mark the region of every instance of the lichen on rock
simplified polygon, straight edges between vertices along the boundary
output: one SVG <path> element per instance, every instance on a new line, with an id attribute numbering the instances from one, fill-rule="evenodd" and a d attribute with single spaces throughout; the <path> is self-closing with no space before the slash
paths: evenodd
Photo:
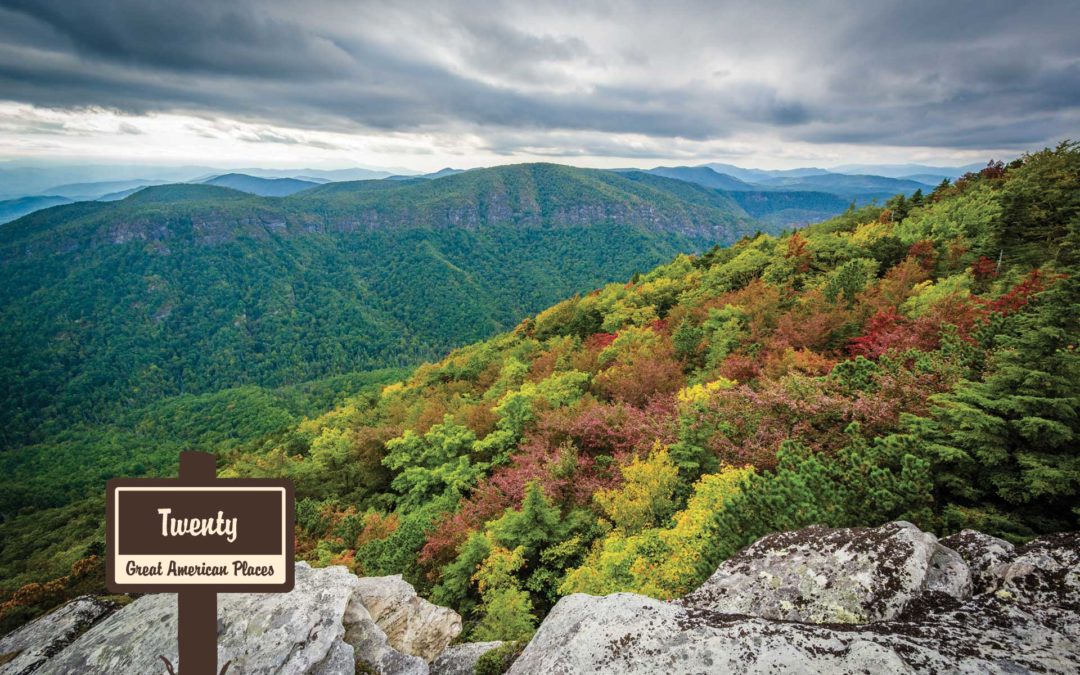
<path id="1" fill-rule="evenodd" d="M 970 572 L 960 555 L 938 543 L 935 537 L 908 523 L 891 523 L 877 528 L 840 528 L 811 527 L 796 531 L 767 535 L 720 565 L 714 574 L 697 590 L 682 600 L 689 607 L 772 619 L 816 623 L 863 623 L 897 618 L 909 603 L 926 593 L 940 593 L 961 601 L 971 594 Z"/>
<path id="2" fill-rule="evenodd" d="M 1042 538 L 1019 550 L 1016 560 L 1001 571 L 1007 599 L 990 592 L 970 597 L 970 572 L 960 555 L 908 523 L 894 523 L 882 527 L 841 530 L 814 528 L 765 537 L 722 565 L 704 586 L 680 602 L 666 602 L 628 593 L 599 597 L 577 594 L 560 599 L 509 671 L 510 675 L 567 675 L 579 673 L 837 673 L 1076 673 L 1080 662 L 1080 634 L 1077 630 L 1078 536 L 1073 534 Z M 867 623 L 791 621 L 793 611 L 810 619 L 859 617 Z"/>

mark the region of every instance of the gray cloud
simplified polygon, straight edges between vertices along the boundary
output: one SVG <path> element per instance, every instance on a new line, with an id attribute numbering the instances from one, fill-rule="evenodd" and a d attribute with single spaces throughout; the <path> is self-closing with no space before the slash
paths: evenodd
<path id="1" fill-rule="evenodd" d="M 156 4 L 135 0 L 0 0 L 0 98 L 64 109 L 97 106 L 135 113 L 178 111 L 307 129 L 477 133 L 495 153 L 512 154 L 523 148 L 571 156 L 618 145 L 596 134 L 717 141 L 741 134 L 772 134 L 789 141 L 968 148 L 1025 148 L 1080 132 L 1080 43 L 1073 34 L 1080 23 L 1080 4 L 1072 0 L 1018 3 L 995 0 L 858 2 L 654 3 L 564 2 L 543 12 L 526 3 L 377 3 L 190 0 Z M 578 131 L 582 138 L 560 150 L 537 135 Z M 253 142 L 306 142 L 271 132 Z M 653 155 L 653 147 L 621 153 Z"/>

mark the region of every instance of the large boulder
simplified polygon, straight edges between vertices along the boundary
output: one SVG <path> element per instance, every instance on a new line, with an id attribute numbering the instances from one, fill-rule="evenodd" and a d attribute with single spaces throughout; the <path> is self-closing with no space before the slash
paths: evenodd
<path id="1" fill-rule="evenodd" d="M 691 608 L 772 619 L 816 623 L 861 623 L 886 620 L 899 616 L 909 604 L 928 593 L 940 593 L 962 601 L 971 594 L 970 570 L 958 553 L 939 544 L 933 535 L 921 531 L 912 524 L 900 522 L 873 528 L 830 529 L 818 526 L 766 536 L 723 563 L 701 587 L 683 600 Z"/>
<path id="2" fill-rule="evenodd" d="M 996 590 L 999 579 L 997 572 L 998 568 L 1012 560 L 1016 554 L 1014 545 L 1004 540 L 969 529 L 965 529 L 960 532 L 941 539 L 938 543 L 957 552 L 968 566 L 971 572 L 973 585 L 973 593 L 978 594 Z"/>
<path id="3" fill-rule="evenodd" d="M 341 646 L 345 632 L 342 619 L 356 585 L 356 577 L 341 567 L 314 569 L 302 562 L 296 565 L 295 589 L 288 593 L 266 594 L 219 594 L 218 599 L 218 663 L 231 662 L 230 673 L 314 673 L 329 657 L 341 661 L 343 652 L 351 653 L 351 647 Z M 178 662 L 176 604 L 176 594 L 156 594 L 141 597 L 95 626 L 41 667 L 41 674 L 94 673 L 143 673 L 162 672 L 162 655 L 182 673 L 183 664 Z"/>
<path id="4" fill-rule="evenodd" d="M 1013 561 L 995 568 L 998 579 L 996 597 L 1026 607 L 1037 614 L 1043 622 L 1080 641 L 1080 532 L 1068 532 L 1037 538 L 1019 549 Z"/>
<path id="5" fill-rule="evenodd" d="M 55 611 L 34 620 L 0 639 L 0 675 L 26 675 L 35 671 L 50 658 L 103 618 L 117 609 L 118 604 L 84 595 L 71 601 Z"/>
<path id="6" fill-rule="evenodd" d="M 354 600 L 350 603 L 342 620 L 345 627 L 344 643 L 351 646 L 355 665 L 364 668 L 359 672 L 373 672 L 379 675 L 428 675 L 429 671 L 428 663 L 422 658 L 401 652 L 394 648 L 383 631 L 375 622 L 362 602 L 354 596 Z M 352 670 L 338 671 L 352 674 Z M 325 675 L 331 675 L 329 670 Z"/>
<path id="7" fill-rule="evenodd" d="M 935 673 L 1008 674 L 1036 672 L 1075 673 L 1080 653 L 1080 643 L 1042 624 L 1020 608 L 988 594 L 933 616 L 867 624 L 826 626 L 727 615 L 630 594 L 618 594 L 602 597 L 577 594 L 560 599 L 509 671 L 509 675 L 567 675 L 591 673 L 650 674 L 804 673 L 847 674 L 918 672 Z"/>
<path id="8" fill-rule="evenodd" d="M 996 568 L 996 574 L 999 579 L 999 593 L 1029 604 L 1060 607 L 1080 612 L 1080 532 L 1068 532 L 1037 538 L 1018 550 L 1016 556 L 1007 564 Z"/>
<path id="9" fill-rule="evenodd" d="M 440 653 L 431 665 L 431 675 L 474 675 L 477 663 L 484 654 L 505 644 L 499 641 L 491 642 L 465 643 L 450 646 Z"/>
<path id="10" fill-rule="evenodd" d="M 429 667 L 426 659 L 396 649 L 368 611 L 362 599 L 380 596 L 370 583 L 364 584 L 364 593 L 358 592 L 362 581 L 342 567 L 312 569 L 306 562 L 296 564 L 295 587 L 290 593 L 266 594 L 219 594 L 218 599 L 218 664 L 230 663 L 229 673 L 265 673 L 331 675 L 352 675 L 359 668 L 382 675 L 428 675 Z M 182 673 L 183 664 L 178 662 L 175 594 L 146 595 L 102 619 L 116 605 L 82 597 L 3 638 L 3 653 L 15 654 L 0 669 L 3 675 L 90 673 L 164 673 L 163 657 Z M 441 608 L 421 606 L 428 622 L 407 622 L 410 644 L 433 645 L 445 640 L 446 627 L 433 619 Z M 398 579 L 393 585 L 395 595 L 416 597 L 411 587 Z"/>
<path id="11" fill-rule="evenodd" d="M 702 588 L 681 601 L 666 602 L 628 593 L 599 597 L 577 594 L 560 599 L 509 671 L 511 675 L 569 675 L 579 673 L 870 673 L 896 672 L 959 673 L 1075 673 L 1080 662 L 1080 581 L 1078 536 L 1071 534 L 1042 538 L 1021 549 L 1010 563 L 993 566 L 999 576 L 996 592 L 969 596 L 970 573 L 959 555 L 909 524 L 895 523 L 880 528 L 848 530 L 816 528 L 766 537 L 720 567 Z M 821 623 L 829 616 L 845 621 Z"/>
<path id="12" fill-rule="evenodd" d="M 439 655 L 462 630 L 462 618 L 453 610 L 435 605 L 417 595 L 413 587 L 398 575 L 382 577 L 367 577 L 359 579 L 356 589 L 356 597 L 364 605 L 371 617 L 386 635 L 390 645 L 398 651 L 419 657 L 429 662 Z"/>

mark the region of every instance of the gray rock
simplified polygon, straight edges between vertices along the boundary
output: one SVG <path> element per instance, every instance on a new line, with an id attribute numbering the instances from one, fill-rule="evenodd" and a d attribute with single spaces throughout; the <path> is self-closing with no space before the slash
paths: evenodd
<path id="1" fill-rule="evenodd" d="M 353 675 L 356 670 L 356 660 L 353 646 L 343 641 L 338 641 L 333 644 L 327 657 L 317 665 L 312 672 L 313 675 Z"/>
<path id="2" fill-rule="evenodd" d="M 595 597 L 578 594 L 560 600 L 509 672 L 515 675 L 566 675 L 580 673 L 833 673 L 922 672 L 975 673 L 1077 672 L 1080 661 L 1080 533 L 1042 537 L 1008 555 L 1007 547 L 977 533 L 965 532 L 948 539 L 962 554 L 904 522 L 876 528 L 833 530 L 818 527 L 764 538 L 722 565 L 702 588 L 681 601 L 665 602 L 630 594 Z M 358 579 L 341 567 L 314 570 L 301 562 L 296 569 L 296 588 L 290 594 L 224 594 L 219 597 L 218 662 L 232 661 L 229 673 L 343 675 L 361 670 L 387 675 L 462 675 L 473 672 L 480 656 L 500 643 L 446 645 L 460 630 L 460 616 L 420 599 L 400 577 Z M 174 595 L 150 595 L 110 614 L 111 604 L 83 597 L 1 639 L 0 654 L 17 654 L 0 667 L 0 673 L 164 673 L 161 654 L 182 670 L 176 659 L 176 604 Z M 972 596 L 968 559 L 996 590 Z M 430 667 L 424 655 L 439 651 Z"/>
<path id="3" fill-rule="evenodd" d="M 1070 532 L 1041 537 L 1018 549 L 1016 557 L 1007 564 L 997 567 L 998 589 L 995 594 L 1001 600 L 1017 604 L 1037 614 L 1046 623 L 1080 641 L 1080 532 Z"/>
<path id="4" fill-rule="evenodd" d="M 1012 562 L 994 567 L 999 575 L 998 592 L 967 596 L 968 573 L 959 555 L 905 522 L 872 529 L 838 530 L 815 528 L 764 538 L 721 567 L 704 587 L 682 601 L 665 602 L 627 593 L 601 597 L 576 594 L 560 599 L 509 672 L 513 675 L 567 675 L 579 673 L 877 673 L 882 672 L 973 673 L 1077 673 L 1080 662 L 1080 535 L 1073 533 L 1041 538 L 1022 548 Z M 806 623 L 787 620 L 795 606 L 815 618 L 839 611 L 877 617 L 873 623 Z M 962 539 L 975 543 L 992 543 L 970 534 Z M 717 611 L 714 607 L 735 607 L 740 614 Z M 779 599 L 770 603 L 767 588 L 779 594 Z M 870 602 L 886 603 L 884 610 L 873 607 Z M 855 577 L 845 584 L 844 574 Z M 746 601 L 735 594 L 744 590 Z"/>
<path id="5" fill-rule="evenodd" d="M 922 607 L 913 617 L 862 625 L 815 625 L 727 615 L 628 593 L 600 597 L 577 594 L 560 599 L 509 671 L 509 675 L 564 675 L 592 673 L 648 674 L 805 673 L 839 674 L 890 673 L 1075 673 L 1080 654 L 1080 642 L 1046 626 L 1017 605 L 1003 602 L 990 593 L 927 616 Z"/>
<path id="6" fill-rule="evenodd" d="M 117 609 L 118 604 L 83 595 L 71 601 L 54 611 L 30 622 L 0 639 L 0 675 L 25 675 L 37 671 L 41 665 L 100 620 Z"/>
<path id="7" fill-rule="evenodd" d="M 1011 561 L 1016 555 L 1014 545 L 1006 541 L 969 529 L 960 532 L 941 539 L 939 543 L 959 553 L 971 571 L 974 593 L 978 594 L 995 590 L 999 581 L 996 571 L 998 567 Z"/>
<path id="8" fill-rule="evenodd" d="M 381 675 L 428 675 L 429 671 L 428 663 L 422 658 L 397 651 L 391 646 L 385 633 L 379 628 L 358 596 L 354 596 L 342 619 L 345 630 L 344 641 L 354 648 L 355 662 Z"/>
<path id="9" fill-rule="evenodd" d="M 1029 604 L 1067 608 L 1080 611 L 1080 532 L 1069 532 L 1037 538 L 1018 550 L 1015 558 L 1005 566 L 997 568 L 997 575 L 1000 580 L 999 588 L 1002 593 Z"/>
<path id="10" fill-rule="evenodd" d="M 327 659 L 340 660 L 342 650 L 338 646 L 345 633 L 342 619 L 356 584 L 356 577 L 340 566 L 314 570 L 302 562 L 297 564 L 295 589 L 289 593 L 271 594 L 222 594 L 218 596 L 218 663 L 231 662 L 230 673 L 316 673 Z M 183 664 L 178 662 L 176 631 L 176 594 L 145 595 L 96 625 L 46 663 L 39 672 L 44 674 L 91 673 L 158 673 L 164 671 L 159 656 L 164 656 L 182 673 Z"/>
<path id="11" fill-rule="evenodd" d="M 498 640 L 493 642 L 465 643 L 447 647 L 434 661 L 431 665 L 431 675 L 474 675 L 477 662 L 482 655 L 504 644 Z"/>
<path id="12" fill-rule="evenodd" d="M 362 602 L 377 625 L 384 631 L 391 646 L 398 651 L 420 657 L 429 663 L 442 652 L 462 630 L 462 618 L 453 610 L 435 605 L 417 595 L 413 587 L 398 575 L 382 577 L 367 577 L 359 579 L 355 596 Z"/>
<path id="13" fill-rule="evenodd" d="M 305 561 L 296 564 L 295 589 L 287 594 L 219 594 L 218 599 L 218 664 L 230 663 L 229 673 L 259 674 L 263 673 L 331 675 L 353 674 L 359 664 L 382 675 L 428 675 L 429 667 L 426 659 L 397 650 L 365 607 L 365 600 L 378 610 L 381 618 L 403 644 L 419 651 L 441 649 L 461 630 L 459 615 L 418 598 L 411 586 L 397 577 L 360 580 L 342 567 L 312 569 Z M 2 675 L 31 673 L 164 673 L 163 655 L 181 673 L 184 664 L 178 662 L 176 634 L 176 595 L 170 594 L 145 595 L 105 619 L 97 620 L 116 605 L 87 598 L 79 599 L 3 638 L 3 653 L 18 653 L 0 668 Z"/>
<path id="14" fill-rule="evenodd" d="M 682 600 L 690 608 L 782 620 L 816 623 L 864 623 L 891 619 L 899 616 L 910 603 L 928 593 L 940 593 L 956 599 L 966 599 L 971 593 L 970 573 L 962 558 L 954 551 L 940 545 L 932 534 L 925 533 L 909 523 L 890 523 L 880 527 L 832 529 L 817 526 L 791 532 L 768 535 L 724 562 L 699 589 Z"/>

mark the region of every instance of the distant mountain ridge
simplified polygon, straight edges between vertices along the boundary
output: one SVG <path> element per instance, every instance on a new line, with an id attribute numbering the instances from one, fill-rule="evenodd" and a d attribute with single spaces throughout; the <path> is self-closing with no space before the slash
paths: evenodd
<path id="1" fill-rule="evenodd" d="M 910 180 L 866 175 L 852 175 L 832 173 L 823 169 L 766 170 L 744 169 L 731 165 L 713 163 L 699 166 L 659 167 L 648 170 L 650 174 L 666 176 L 723 192 L 745 209 L 748 214 L 772 225 L 798 226 L 821 221 L 840 214 L 852 204 L 861 205 L 876 201 L 883 202 L 896 194 L 910 195 L 919 190 L 930 191 L 940 180 L 924 183 Z M 722 169 L 733 173 L 722 173 Z"/>
<path id="2" fill-rule="evenodd" d="M 774 177 L 761 181 L 761 187 L 826 191 L 842 196 L 853 197 L 863 195 L 891 195 L 899 193 L 910 194 L 916 190 L 932 188 L 933 184 L 920 183 L 915 181 L 869 175 L 827 174 L 818 174 L 798 177 Z"/>
<path id="3" fill-rule="evenodd" d="M 435 179 L 464 172 L 464 170 L 447 167 L 435 172 L 423 174 L 396 175 L 388 176 L 387 180 L 401 180 L 424 179 Z"/>
<path id="4" fill-rule="evenodd" d="M 830 171 L 835 173 L 854 174 L 864 174 L 895 178 L 904 178 L 919 174 L 928 174 L 938 176 L 943 176 L 953 179 L 969 172 L 976 172 L 985 167 L 987 162 L 976 162 L 959 166 L 936 166 L 912 163 L 904 164 L 851 164 L 834 167 Z"/>
<path id="5" fill-rule="evenodd" d="M 439 179 L 466 171 L 449 167 L 430 173 L 362 168 L 336 169 L 280 169 L 246 168 L 223 173 L 200 167 L 146 168 L 156 177 L 118 178 L 130 175 L 137 167 L 116 167 L 117 180 L 68 183 L 60 185 L 48 181 L 47 176 L 108 176 L 108 167 L 88 167 L 79 172 L 34 168 L 4 168 L 0 164 L 0 186 L 22 188 L 0 194 L 14 198 L 60 196 L 72 201 L 110 201 L 124 198 L 144 186 L 180 182 L 211 182 L 262 196 L 287 196 L 316 184 L 379 180 L 402 182 Z M 826 192 L 848 203 L 860 204 L 884 200 L 899 192 L 910 194 L 915 190 L 935 187 L 945 179 L 952 180 L 968 171 L 982 168 L 981 163 L 955 167 L 938 167 L 917 164 L 879 165 L 851 165 L 829 169 L 813 167 L 777 170 L 751 169 L 723 163 L 710 163 L 698 166 L 662 166 L 646 170 L 634 168 L 617 169 L 621 173 L 643 171 L 730 192 L 747 191 Z M 786 205 L 764 215 L 773 222 L 801 225 L 836 215 L 839 211 L 820 207 L 830 200 L 814 195 L 788 195 L 777 200 L 759 196 L 755 202 L 757 208 L 772 202 Z M 30 186 L 41 187 L 36 193 L 28 192 Z M 39 203 L 52 205 L 51 201 L 40 199 Z M 809 201 L 800 206 L 799 199 Z"/>
<path id="6" fill-rule="evenodd" d="M 133 180 L 107 181 L 69 184 L 56 186 L 49 189 L 48 193 L 68 198 L 73 201 L 90 201 L 98 199 L 108 194 L 135 190 L 146 186 L 168 184 L 169 180 L 153 179 L 137 179 Z"/>
<path id="7" fill-rule="evenodd" d="M 318 186 L 322 183 L 290 178 L 263 178 L 240 173 L 228 173 L 202 181 L 203 184 L 213 185 L 230 188 L 251 194 L 269 197 L 280 197 L 289 195 Z"/>
<path id="8" fill-rule="evenodd" d="M 68 204 L 74 200 L 61 196 L 50 195 L 46 196 L 32 196 L 0 201 L 0 224 L 7 223 L 39 210 L 59 205 Z"/>
<path id="9" fill-rule="evenodd" d="M 728 174 L 723 173 L 706 166 L 695 167 L 685 166 L 677 167 L 656 167 L 647 172 L 653 174 L 695 183 L 715 189 L 730 191 L 755 190 L 752 184 Z"/>
<path id="10" fill-rule="evenodd" d="M 79 191 L 78 198 L 90 198 L 94 195 L 120 191 L 138 184 L 158 184 L 200 181 L 227 173 L 240 173 L 263 178 L 293 178 L 315 182 L 377 179 L 399 174 L 411 174 L 415 172 L 400 168 L 388 170 L 359 167 L 336 169 L 301 168 L 293 169 L 273 169 L 257 167 L 228 168 L 201 166 L 137 165 L 105 164 L 68 165 L 38 162 L 30 163 L 0 161 L 0 199 L 11 199 L 28 196 L 57 195 L 68 196 L 56 189 L 66 190 L 73 185 L 127 182 L 127 186 Z"/>
<path id="11" fill-rule="evenodd" d="M 815 168 L 802 168 L 778 170 L 748 169 L 725 163 L 709 163 L 702 165 L 715 171 L 735 177 L 746 182 L 755 183 L 766 179 L 778 177 L 799 177 L 829 173 L 827 169 Z"/>

